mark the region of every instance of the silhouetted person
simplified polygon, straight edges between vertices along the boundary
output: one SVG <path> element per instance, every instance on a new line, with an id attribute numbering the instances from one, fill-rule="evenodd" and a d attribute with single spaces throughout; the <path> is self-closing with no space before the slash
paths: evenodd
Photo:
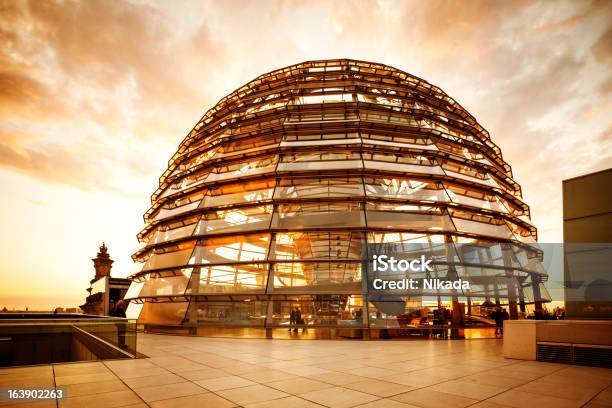
<path id="1" fill-rule="evenodd" d="M 124 300 L 119 300 L 116 304 L 111 316 L 116 317 L 126 318 L 125 307 L 126 307 L 125 302 Z"/>
<path id="2" fill-rule="evenodd" d="M 288 331 L 291 331 L 292 327 L 296 324 L 296 309 L 291 309 L 290 314 L 289 327 Z"/>
<path id="3" fill-rule="evenodd" d="M 117 345 L 121 348 L 126 348 L 125 340 L 126 334 L 127 325 L 127 321 L 116 323 L 117 331 Z M 116 303 L 115 308 L 111 314 L 112 317 L 126 318 L 125 307 L 126 309 L 126 303 L 124 300 L 120 300 Z"/>
<path id="4" fill-rule="evenodd" d="M 496 336 L 497 334 L 501 334 L 503 333 L 503 329 L 504 311 L 503 313 L 501 307 L 498 307 L 495 311 L 491 313 L 491 318 L 495 320 L 496 327 L 495 332 Z"/>
<path id="5" fill-rule="evenodd" d="M 298 307 L 295 310 L 295 323 L 296 325 L 301 324 L 303 325 L 304 324 L 304 320 L 302 318 L 301 312 Z M 298 331 L 297 326 L 294 328 L 294 332 L 296 332 Z"/>

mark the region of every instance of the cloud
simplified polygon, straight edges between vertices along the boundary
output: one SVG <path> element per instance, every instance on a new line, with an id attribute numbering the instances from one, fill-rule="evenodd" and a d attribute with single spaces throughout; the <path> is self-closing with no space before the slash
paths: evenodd
<path id="1" fill-rule="evenodd" d="M 539 207 L 551 198 L 543 194 L 541 184 L 560 184 L 560 177 L 573 176 L 572 160 L 580 161 L 582 173 L 604 167 L 609 135 L 612 83 L 611 67 L 612 3 L 607 1 L 554 3 L 534 1 L 498 2 L 409 1 L 267 2 L 254 3 L 205 1 L 170 3 L 63 1 L 1 2 L 0 47 L 0 166 L 45 182 L 68 185 L 76 188 L 128 192 L 136 185 L 150 192 L 181 139 L 216 100 L 263 72 L 308 59 L 353 57 L 394 65 L 439 86 L 460 103 L 488 129 L 523 186 L 527 202 Z"/>
<path id="2" fill-rule="evenodd" d="M 176 30 L 177 23 L 154 7 L 146 4 L 90 2 L 40 0 L 29 2 L 2 2 L 0 21 L 0 90 L 0 165 L 45 182 L 64 184 L 76 188 L 124 191 L 125 179 L 132 179 L 132 184 L 146 176 L 153 191 L 154 182 L 178 144 L 204 110 L 207 99 L 204 81 L 194 81 L 194 74 L 205 78 L 209 75 L 212 62 L 222 62 L 222 47 L 212 42 L 205 22 L 200 22 L 188 31 Z M 138 163 L 145 156 L 148 160 Z"/>

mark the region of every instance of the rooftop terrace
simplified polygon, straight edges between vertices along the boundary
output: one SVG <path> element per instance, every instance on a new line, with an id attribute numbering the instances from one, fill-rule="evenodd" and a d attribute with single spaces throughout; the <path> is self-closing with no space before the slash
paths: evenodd
<path id="1" fill-rule="evenodd" d="M 502 340 L 442 341 L 300 341 L 212 338 L 138 334 L 138 351 L 150 357 L 136 360 L 113 360 L 0 369 L 0 387 L 63 387 L 68 397 L 65 401 L 31 404 L 35 407 L 221 407 L 374 407 L 378 408 L 437 407 L 599 407 L 612 406 L 612 369 L 606 369 L 504 359 L 501 352 Z M 15 407 L 26 408 L 29 404 L 19 403 Z"/>

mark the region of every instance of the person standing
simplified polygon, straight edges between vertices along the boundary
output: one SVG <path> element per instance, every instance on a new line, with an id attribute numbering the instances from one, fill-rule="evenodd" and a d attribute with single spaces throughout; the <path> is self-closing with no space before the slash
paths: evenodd
<path id="1" fill-rule="evenodd" d="M 289 328 L 288 331 L 291 331 L 292 327 L 296 324 L 296 312 L 295 314 L 296 309 L 292 308 L 290 312 Z"/>
<path id="2" fill-rule="evenodd" d="M 505 320 L 509 320 L 509 314 L 506 310 L 505 308 L 504 308 L 501 313 L 502 319 L 501 321 L 500 334 L 504 335 L 503 334 L 503 321 Z"/>
<path id="3" fill-rule="evenodd" d="M 294 328 L 294 332 L 297 332 L 298 330 L 297 325 L 299 324 L 303 324 L 304 322 L 301 315 L 301 311 L 296 306 L 295 313 L 295 322 L 296 326 Z"/>
<path id="4" fill-rule="evenodd" d="M 491 314 L 491 318 L 495 320 L 496 327 L 495 332 L 496 336 L 498 334 L 502 335 L 503 321 L 503 313 L 500 306 Z"/>

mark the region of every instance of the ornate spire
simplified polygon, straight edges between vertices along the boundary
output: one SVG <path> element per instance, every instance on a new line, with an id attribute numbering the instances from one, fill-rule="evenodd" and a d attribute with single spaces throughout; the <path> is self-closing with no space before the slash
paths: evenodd
<path id="1" fill-rule="evenodd" d="M 110 277 L 110 273 L 112 266 L 113 261 L 108 253 L 108 249 L 103 241 L 103 245 L 99 247 L 99 251 L 96 258 L 91 259 L 94 263 L 95 275 L 94 281 L 106 276 Z"/>

